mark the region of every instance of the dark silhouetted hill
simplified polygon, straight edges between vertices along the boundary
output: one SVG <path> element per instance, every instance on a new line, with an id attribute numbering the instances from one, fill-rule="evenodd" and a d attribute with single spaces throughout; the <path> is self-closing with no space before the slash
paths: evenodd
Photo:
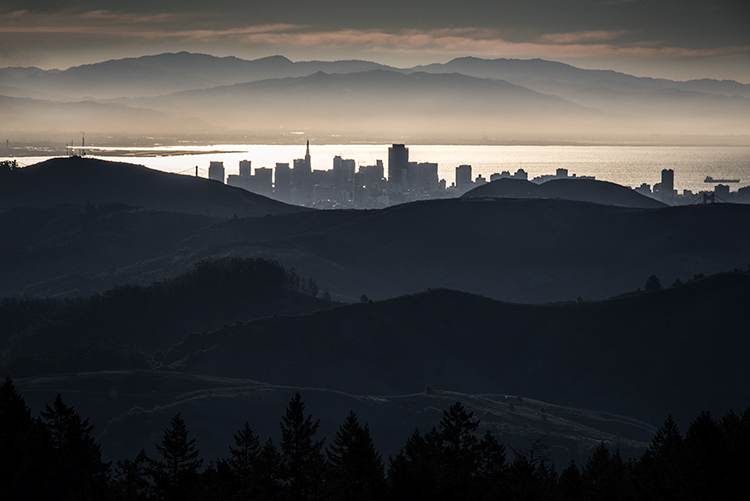
<path id="1" fill-rule="evenodd" d="M 306 291 L 308 282 L 274 262 L 262 260 L 228 258 L 216 261 L 204 261 L 174 279 L 155 283 L 148 286 L 130 285 L 121 286 L 91 297 L 62 300 L 31 298 L 0 298 L 0 322 L 4 327 L 0 341 L 3 369 L 22 377 L 38 374 L 123 369 L 152 368 L 154 364 L 150 354 L 179 342 L 190 333 L 215 329 L 223 324 L 275 315 L 299 314 L 333 306 L 332 302 L 314 298 Z"/>
<path id="2" fill-rule="evenodd" d="M 244 323 L 233 323 L 213 332 L 190 335 L 171 349 L 152 355 L 123 341 L 90 343 L 28 358 L 28 370 L 52 366 L 61 368 L 60 374 L 46 372 L 17 381 L 33 408 L 61 390 L 75 407 L 93 418 L 106 451 L 113 456 L 131 455 L 177 411 L 203 424 L 197 432 L 214 444 L 249 419 L 255 430 L 270 433 L 277 429 L 279 413 L 294 390 L 304 389 L 313 415 L 322 417 L 322 429 L 333 429 L 351 408 L 383 437 L 404 437 L 439 413 L 437 401 L 462 400 L 485 424 L 511 444 L 521 445 L 524 438 L 543 436 L 565 453 L 607 440 L 626 448 L 640 448 L 668 412 L 682 426 L 703 408 L 720 415 L 732 407 L 741 409 L 750 396 L 750 372 L 745 361 L 750 351 L 743 312 L 750 293 L 750 273 L 738 272 L 716 275 L 658 291 L 635 293 L 604 301 L 541 305 L 523 305 L 499 302 L 476 295 L 440 289 L 380 302 L 346 305 L 302 315 L 268 317 Z M 61 363 L 81 363 L 89 355 L 91 362 L 115 364 L 108 370 L 75 371 Z M 389 451 L 405 439 L 384 439 L 380 446 Z M 112 371 L 126 361 L 131 364 L 131 371 Z M 133 316 L 144 310 L 142 302 L 131 309 Z M 144 365 L 157 368 L 135 370 Z"/>
<path id="3" fill-rule="evenodd" d="M 396 395 L 421 391 L 427 385 L 456 392 L 516 394 L 573 407 L 602 410 L 656 423 L 668 412 L 680 420 L 688 420 L 703 408 L 725 413 L 730 408 L 742 408 L 750 398 L 750 370 L 745 362 L 750 352 L 746 320 L 742 315 L 750 295 L 750 273 L 725 273 L 667 289 L 598 302 L 583 302 L 555 305 L 517 305 L 450 290 L 435 290 L 376 303 L 349 305 L 297 317 L 267 318 L 186 339 L 165 353 L 160 362 L 175 370 L 213 376 L 254 379 L 280 385 L 307 385 L 358 394 Z"/>
<path id="4" fill-rule="evenodd" d="M 154 437 L 161 435 L 175 413 L 181 412 L 204 458 L 224 458 L 233 435 L 247 420 L 256 434 L 279 442 L 279 418 L 296 391 L 300 392 L 313 419 L 320 419 L 319 437 L 330 441 L 350 410 L 354 410 L 362 423 L 368 423 L 376 447 L 386 456 L 396 454 L 416 427 L 427 431 L 440 421 L 443 409 L 459 400 L 481 420 L 480 435 L 489 430 L 508 446 L 518 449 L 528 447 L 528 437 L 544 436 L 552 459 L 563 465 L 572 458 L 585 460 L 593 447 L 603 441 L 617 445 L 623 455 L 640 454 L 656 431 L 652 425 L 633 419 L 592 410 L 570 408 L 513 395 L 497 394 L 470 395 L 437 389 L 401 396 L 365 396 L 318 388 L 279 386 L 250 380 L 203 376 L 167 371 L 134 370 L 40 376 L 14 380 L 32 409 L 40 409 L 61 390 L 65 401 L 90 418 L 106 459 L 132 458 L 143 446 L 153 455 Z"/>
<path id="5" fill-rule="evenodd" d="M 522 179 L 506 178 L 502 178 L 481 186 L 474 188 L 461 196 L 466 198 L 479 197 L 492 197 L 515 198 L 545 198 L 542 191 L 538 185 L 530 181 Z"/>
<path id="6" fill-rule="evenodd" d="M 47 208 L 62 204 L 78 205 L 120 203 L 157 210 L 225 218 L 234 217 L 252 217 L 306 211 L 302 208 L 289 205 L 244 190 L 206 179 L 167 173 L 132 164 L 99 160 L 93 158 L 67 157 L 53 159 L 23 168 L 4 175 L 0 184 L 0 210 L 22 207 Z"/>
<path id="7" fill-rule="evenodd" d="M 589 179 L 556 179 L 547 181 L 539 185 L 523 180 L 506 178 L 497 180 L 475 188 L 464 194 L 462 198 L 491 197 L 522 198 L 555 198 L 634 208 L 664 208 L 666 204 L 638 193 L 629 188 L 609 182 Z"/>
<path id="8" fill-rule="evenodd" d="M 611 182 L 589 179 L 552 179 L 539 186 L 548 198 L 556 198 L 636 208 L 664 208 L 666 204 L 636 192 L 629 188 Z"/>
<path id="9" fill-rule="evenodd" d="M 162 212 L 118 204 L 92 205 L 86 207 L 68 205 L 45 209 L 23 208 L 0 211 L 0 232 L 5 236 L 0 242 L 0 291 L 0 296 L 11 294 L 37 296 L 74 295 L 87 295 L 127 283 L 147 284 L 176 275 L 190 266 L 194 252 L 184 241 L 220 219 L 174 212 Z"/>
<path id="10" fill-rule="evenodd" d="M 0 246 L 0 295 L 23 291 L 29 295 L 92 294 L 122 283 L 148 283 L 176 275 L 204 258 L 230 256 L 271 258 L 307 277 L 311 274 L 333 293 L 357 301 L 362 294 L 377 300 L 439 287 L 471 292 L 502 300 L 532 303 L 576 299 L 603 299 L 641 287 L 648 276 L 655 274 L 666 284 L 701 273 L 713 273 L 749 265 L 750 235 L 738 230 L 750 225 L 750 206 L 722 204 L 651 209 L 636 209 L 556 199 L 497 199 L 471 198 L 418 202 L 371 211 L 317 211 L 224 221 L 197 216 L 121 208 L 110 213 L 69 208 L 0 212 L 0 225 L 9 237 Z"/>

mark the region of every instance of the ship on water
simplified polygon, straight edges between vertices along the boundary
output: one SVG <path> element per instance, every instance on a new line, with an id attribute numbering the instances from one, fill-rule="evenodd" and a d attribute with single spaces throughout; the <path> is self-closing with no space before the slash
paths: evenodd
<path id="1" fill-rule="evenodd" d="M 738 179 L 715 179 L 711 176 L 707 176 L 704 181 L 704 183 L 738 183 L 741 181 Z"/>

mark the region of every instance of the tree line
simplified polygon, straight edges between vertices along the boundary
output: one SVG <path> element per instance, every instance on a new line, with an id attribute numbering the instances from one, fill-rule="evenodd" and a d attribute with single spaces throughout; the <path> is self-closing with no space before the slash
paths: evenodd
<path id="1" fill-rule="evenodd" d="M 385 462 L 373 444 L 368 425 L 362 425 L 352 410 L 328 446 L 317 434 L 320 422 L 307 413 L 299 392 L 290 401 L 280 422 L 281 439 L 278 445 L 269 439 L 263 443 L 247 422 L 235 435 L 226 457 L 205 464 L 181 414 L 174 415 L 152 457 L 143 450 L 134 458 L 104 463 L 100 447 L 92 435 L 93 427 L 58 396 L 35 418 L 8 376 L 0 387 L 0 499 L 121 500 L 415 500 L 663 500 L 750 499 L 750 408 L 740 415 L 731 411 L 718 420 L 703 411 L 683 436 L 669 416 L 641 457 L 624 461 L 618 450 L 612 451 L 602 442 L 582 466 L 572 461 L 559 473 L 546 456 L 543 442 L 534 439 L 525 450 L 513 450 L 513 460 L 508 459 L 506 449 L 489 431 L 478 437 L 479 421 L 458 402 L 445 411 L 438 425 L 424 434 L 416 429 L 398 453 Z"/>
<path id="2" fill-rule="evenodd" d="M 116 341 L 106 346 L 79 347 L 75 355 L 82 350 L 104 350 L 101 356 L 120 349 L 118 343 L 139 346 L 153 354 L 183 340 L 186 333 L 220 328 L 224 322 L 239 320 L 245 321 L 274 314 L 299 314 L 331 306 L 329 291 L 321 289 L 312 277 L 304 279 L 293 269 L 288 270 L 275 261 L 245 258 L 224 258 L 201 261 L 176 277 L 146 285 L 122 285 L 92 296 L 61 299 L 26 297 L 0 297 L 0 350 L 5 351 L 5 359 L 20 358 L 14 366 L 4 365 L 8 373 L 30 375 L 39 364 L 39 372 L 49 371 L 49 357 L 33 361 L 34 354 L 58 350 L 55 356 L 60 359 L 55 371 L 100 370 L 99 358 L 92 356 L 88 365 L 66 362 L 65 347 Z M 129 353 L 115 353 L 122 359 L 113 367 L 128 368 Z"/>

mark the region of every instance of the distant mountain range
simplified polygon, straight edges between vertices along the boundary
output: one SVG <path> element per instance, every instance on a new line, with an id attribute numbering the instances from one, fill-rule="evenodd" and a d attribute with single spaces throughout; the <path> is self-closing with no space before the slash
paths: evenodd
<path id="1" fill-rule="evenodd" d="M 742 137 L 750 134 L 750 85 L 730 81 L 698 80 L 683 82 L 637 77 L 611 71 L 585 70 L 561 63 L 539 60 L 458 58 L 448 63 L 401 69 L 364 61 L 296 62 L 277 56 L 250 61 L 181 52 L 102 62 L 59 71 L 30 68 L 0 68 L 0 109 L 9 119 L 3 131 L 80 130 L 129 134 L 140 129 L 169 134 L 216 130 L 246 131 L 267 137 L 300 130 L 310 135 L 335 136 L 350 140 L 409 136 L 413 140 L 508 141 L 523 139 L 596 141 L 602 138 L 693 135 Z"/>

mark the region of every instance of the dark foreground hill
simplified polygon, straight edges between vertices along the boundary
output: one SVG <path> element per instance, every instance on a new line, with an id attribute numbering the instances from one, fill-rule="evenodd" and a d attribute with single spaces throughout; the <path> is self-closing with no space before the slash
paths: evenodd
<path id="1" fill-rule="evenodd" d="M 325 445 L 331 444 L 339 426 L 351 410 L 355 411 L 361 423 L 369 425 L 375 445 L 384 454 L 384 459 L 396 454 L 417 426 L 424 433 L 438 424 L 443 410 L 459 401 L 482 422 L 477 433 L 484 434 L 488 429 L 503 443 L 518 450 L 529 446 L 529 440 L 543 437 L 552 458 L 561 468 L 571 459 L 584 460 L 601 441 L 620 449 L 623 455 L 640 454 L 656 430 L 653 426 L 638 420 L 597 411 L 570 408 L 513 395 L 497 394 L 471 395 L 434 389 L 400 396 L 356 395 L 308 386 L 294 387 L 273 385 L 251 380 L 192 375 L 178 372 L 138 370 L 36 376 L 14 381 L 32 409 L 37 413 L 60 392 L 66 402 L 95 425 L 94 433 L 107 459 L 133 458 L 144 446 L 150 455 L 157 453 L 152 445 L 160 440 L 172 417 L 180 411 L 202 456 L 208 459 L 225 457 L 233 436 L 247 421 L 264 442 L 270 437 L 278 445 L 280 437 L 279 422 L 289 401 L 298 390 L 307 404 L 306 411 L 321 422 L 317 438 L 326 437 Z"/>
<path id="2" fill-rule="evenodd" d="M 750 399 L 747 329 L 742 313 L 750 296 L 750 273 L 738 272 L 713 276 L 670 288 L 603 301 L 548 305 L 516 305 L 455 291 L 437 290 L 380 302 L 343 306 L 300 316 L 272 317 L 222 327 L 212 333 L 192 334 L 169 350 L 153 354 L 157 364 L 146 370 L 45 373 L 18 380 L 18 387 L 35 410 L 59 392 L 93 423 L 109 457 L 133 456 L 144 444 L 154 443 L 172 415 L 182 412 L 207 456 L 218 456 L 245 420 L 264 436 L 277 439 L 279 415 L 295 391 L 300 390 L 329 438 L 350 408 L 369 424 L 377 445 L 388 455 L 417 427 L 430 429 L 448 404 L 459 399 L 505 442 L 520 448 L 526 439 L 544 436 L 561 457 L 588 456 L 591 447 L 604 440 L 626 453 L 641 448 L 668 413 L 682 426 L 704 409 L 720 416 L 730 408 L 745 409 Z M 131 313 L 137 316 L 143 307 L 135 305 Z"/>
<path id="3" fill-rule="evenodd" d="M 240 217 L 263 216 L 303 211 L 307 209 L 289 205 L 243 190 L 205 179 L 167 173 L 132 164 L 106 161 L 90 158 L 71 157 L 53 159 L 23 168 L 3 173 L 0 185 L 0 210 L 22 207 L 47 208 L 62 204 L 78 205 L 120 203 L 163 211 L 227 218 L 235 216 Z"/>
<path id="4" fill-rule="evenodd" d="M 526 198 L 555 198 L 634 208 L 657 208 L 666 207 L 666 204 L 640 194 L 629 188 L 609 182 L 590 179 L 557 179 L 548 181 L 538 185 L 526 180 L 504 178 L 475 188 L 464 194 L 462 198 L 493 197 Z"/>
<path id="5" fill-rule="evenodd" d="M 176 370 L 214 376 L 255 379 L 279 385 L 307 385 L 358 394 L 397 395 L 421 391 L 426 385 L 457 392 L 518 394 L 567 406 L 602 410 L 656 423 L 668 413 L 683 421 L 707 409 L 724 412 L 747 407 L 750 397 L 750 369 L 745 361 L 750 354 L 746 320 L 742 316 L 750 297 L 750 274 L 736 271 L 653 292 L 637 294 L 601 302 L 584 302 L 559 305 L 515 305 L 455 291 L 437 290 L 375 303 L 351 305 L 313 313 L 307 316 L 264 319 L 206 334 L 192 336 L 165 353 L 161 362 Z"/>
<path id="6" fill-rule="evenodd" d="M 0 211 L 0 228 L 7 237 L 0 244 L 0 296 L 15 291 L 35 295 L 95 293 L 126 282 L 144 284 L 176 275 L 202 259 L 227 256 L 271 258 L 305 277 L 313 275 L 325 289 L 355 301 L 363 294 L 375 300 L 441 287 L 476 293 L 502 300 L 533 303 L 575 299 L 602 299 L 638 288 L 654 273 L 667 285 L 679 278 L 684 281 L 698 273 L 713 273 L 750 265 L 750 234 L 738 230 L 750 226 L 750 206 L 723 204 L 652 209 L 635 209 L 553 199 L 494 199 L 473 198 L 419 202 L 370 211 L 314 211 L 257 218 L 221 220 L 199 216 L 103 206 L 92 211 L 70 208 Z"/>

